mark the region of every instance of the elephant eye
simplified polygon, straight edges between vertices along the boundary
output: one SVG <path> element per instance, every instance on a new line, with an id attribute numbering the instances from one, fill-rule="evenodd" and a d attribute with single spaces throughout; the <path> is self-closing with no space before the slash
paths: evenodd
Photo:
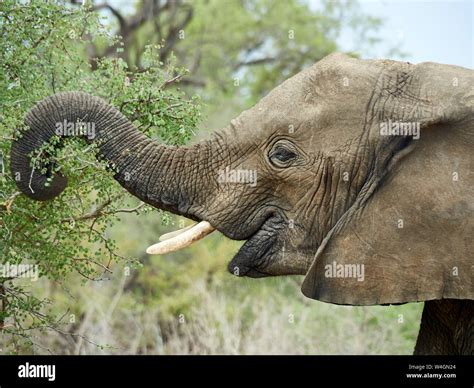
<path id="1" fill-rule="evenodd" d="M 289 144 L 276 144 L 270 152 L 269 154 L 269 158 L 272 164 L 279 168 L 289 167 L 296 158 L 297 157 L 296 150 Z"/>

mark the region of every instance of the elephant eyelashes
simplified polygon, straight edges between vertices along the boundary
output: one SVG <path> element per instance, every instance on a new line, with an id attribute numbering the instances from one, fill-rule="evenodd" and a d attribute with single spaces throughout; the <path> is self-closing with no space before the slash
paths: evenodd
<path id="1" fill-rule="evenodd" d="M 278 144 L 273 147 L 271 152 L 269 153 L 269 157 L 270 161 L 274 166 L 282 168 L 289 167 L 292 163 L 297 157 L 296 151 L 292 150 L 293 147 L 288 145 Z"/>

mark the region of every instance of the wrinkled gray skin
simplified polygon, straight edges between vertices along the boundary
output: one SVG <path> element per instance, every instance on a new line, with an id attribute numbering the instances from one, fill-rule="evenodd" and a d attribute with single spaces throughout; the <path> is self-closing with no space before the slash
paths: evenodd
<path id="1" fill-rule="evenodd" d="M 153 206 L 196 220 L 206 220 L 230 239 L 247 240 L 229 265 L 229 271 L 239 276 L 257 277 L 294 274 L 307 275 L 302 291 L 309 297 L 333 303 L 363 305 L 393 303 L 449 298 L 465 300 L 474 299 L 469 269 L 459 284 L 446 286 L 446 270 L 455 265 L 463 269 L 472 266 L 472 243 L 465 234 L 472 232 L 472 223 L 463 225 L 462 241 L 453 253 L 461 262 L 437 264 L 436 254 L 441 251 L 435 242 L 445 239 L 451 224 L 435 229 L 438 222 L 422 218 L 434 210 L 429 196 L 439 198 L 447 209 L 456 208 L 458 213 L 453 225 L 473 216 L 473 193 L 463 185 L 451 206 L 449 190 L 437 187 L 436 178 L 446 173 L 450 178 L 454 169 L 469 172 L 462 177 L 472 183 L 472 152 L 474 143 L 472 71 L 458 67 L 428 63 L 416 65 L 385 60 L 373 61 L 356 60 L 341 54 L 333 54 L 291 78 L 273 90 L 255 106 L 239 115 L 228 127 L 214 134 L 210 139 L 189 147 L 167 147 L 149 139 L 135 129 L 120 113 L 98 98 L 76 92 L 55 95 L 38 104 L 28 115 L 26 121 L 32 129 L 12 146 L 12 173 L 20 173 L 17 184 L 25 194 L 37 200 L 48 200 L 58 195 L 66 186 L 66 179 L 58 174 L 50 187 L 44 187 L 45 177 L 35 171 L 32 178 L 28 154 L 49 139 L 54 132 L 54 123 L 65 120 L 95 122 L 101 156 L 115 165 L 117 181 L 134 195 Z M 402 243 L 392 244 L 395 253 L 386 253 L 396 259 L 387 261 L 386 273 L 369 271 L 383 263 L 384 241 L 394 233 L 389 219 L 364 233 L 366 214 L 384 215 L 384 209 L 376 206 L 379 191 L 382 204 L 403 197 L 403 182 L 409 182 L 415 173 L 427 181 L 406 187 L 420 193 L 417 220 L 434 228 L 428 230 L 435 243 L 422 246 L 413 239 L 415 255 L 398 258 L 396 251 L 404 248 Z M 331 283 L 322 277 L 325 251 L 333 253 L 337 259 L 347 257 L 353 248 L 367 268 L 367 282 L 354 283 L 354 289 L 348 280 Z M 447 335 L 450 346 L 436 344 L 436 335 L 419 336 L 424 342 L 417 346 L 417 353 L 473 353 L 473 320 L 468 320 L 461 329 L 456 327 Z M 380 122 L 389 120 L 421 123 L 421 139 L 415 141 L 409 136 L 380 136 Z M 251 170 L 257 173 L 257 185 L 219 181 L 219 172 L 228 168 L 234 170 Z M 377 236 L 359 251 L 350 239 L 359 235 L 348 228 L 360 228 L 360 236 Z M 436 152 L 429 149 L 438 136 L 444 136 L 445 146 L 439 146 L 442 160 L 426 163 Z M 461 331 L 471 340 L 463 347 L 452 345 L 455 332 Z M 424 324 L 427 333 L 440 322 L 439 318 Z M 399 206 L 397 213 L 409 217 L 414 211 Z M 471 317 L 473 312 L 472 301 L 463 301 Z M 426 272 L 433 285 L 417 276 Z M 457 166 L 448 165 L 454 154 Z M 408 240 L 417 233 L 409 230 Z"/>

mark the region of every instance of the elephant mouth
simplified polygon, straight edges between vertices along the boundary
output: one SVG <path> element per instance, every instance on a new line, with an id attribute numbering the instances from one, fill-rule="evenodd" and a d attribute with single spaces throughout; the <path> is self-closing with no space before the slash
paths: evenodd
<path id="1" fill-rule="evenodd" d="M 279 231 L 282 227 L 282 223 L 280 217 L 272 216 L 266 220 L 256 232 L 251 236 L 247 240 L 228 265 L 228 271 L 232 274 L 241 277 L 245 276 L 255 278 L 270 276 L 273 275 L 266 270 L 271 266 L 274 256 L 278 249 L 278 239 Z"/>
<path id="2" fill-rule="evenodd" d="M 243 239 L 247 240 L 228 264 L 228 270 L 231 274 L 241 277 L 245 276 L 256 278 L 270 276 L 272 275 L 264 270 L 272 263 L 271 259 L 277 249 L 278 233 L 282 228 L 283 223 L 281 217 L 271 213 L 256 230 L 249 236 Z M 158 243 L 147 248 L 146 252 L 149 254 L 164 254 L 176 251 L 184 248 L 202 239 L 217 229 L 205 220 L 200 222 L 177 231 L 171 232 L 161 236 Z"/>

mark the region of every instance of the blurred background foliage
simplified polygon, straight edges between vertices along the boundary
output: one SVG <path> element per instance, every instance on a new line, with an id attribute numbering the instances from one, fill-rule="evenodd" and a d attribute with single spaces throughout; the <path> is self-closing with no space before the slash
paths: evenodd
<path id="1" fill-rule="evenodd" d="M 0 3 L 0 244 L 1 262 L 39 264 L 42 275 L 37 283 L 24 279 L 0 279 L 0 353 L 107 354 L 283 354 L 411 354 L 419 324 L 421 304 L 381 307 L 349 307 L 330 305 L 306 299 L 299 290 L 301 277 L 271 278 L 258 280 L 235 278 L 226 272 L 226 263 L 241 245 L 216 233 L 185 250 L 163 256 L 148 256 L 143 251 L 163 233 L 187 225 L 190 221 L 146 207 L 121 189 L 101 163 L 95 160 L 93 149 L 78 140 L 70 141 L 57 157 L 71 184 L 61 197 L 49 203 L 36 203 L 18 194 L 9 172 L 8 158 L 11 141 L 23 126 L 24 114 L 39 100 L 58 91 L 81 90 L 104 97 L 131 119 L 140 130 L 169 144 L 188 144 L 223 126 L 289 76 L 336 50 L 340 28 L 349 26 L 360 41 L 359 50 L 351 55 L 363 54 L 375 43 L 380 20 L 361 13 L 355 1 L 323 1 L 319 2 L 263 0 L 207 0 L 77 1 L 21 1 L 5 0 Z"/>

